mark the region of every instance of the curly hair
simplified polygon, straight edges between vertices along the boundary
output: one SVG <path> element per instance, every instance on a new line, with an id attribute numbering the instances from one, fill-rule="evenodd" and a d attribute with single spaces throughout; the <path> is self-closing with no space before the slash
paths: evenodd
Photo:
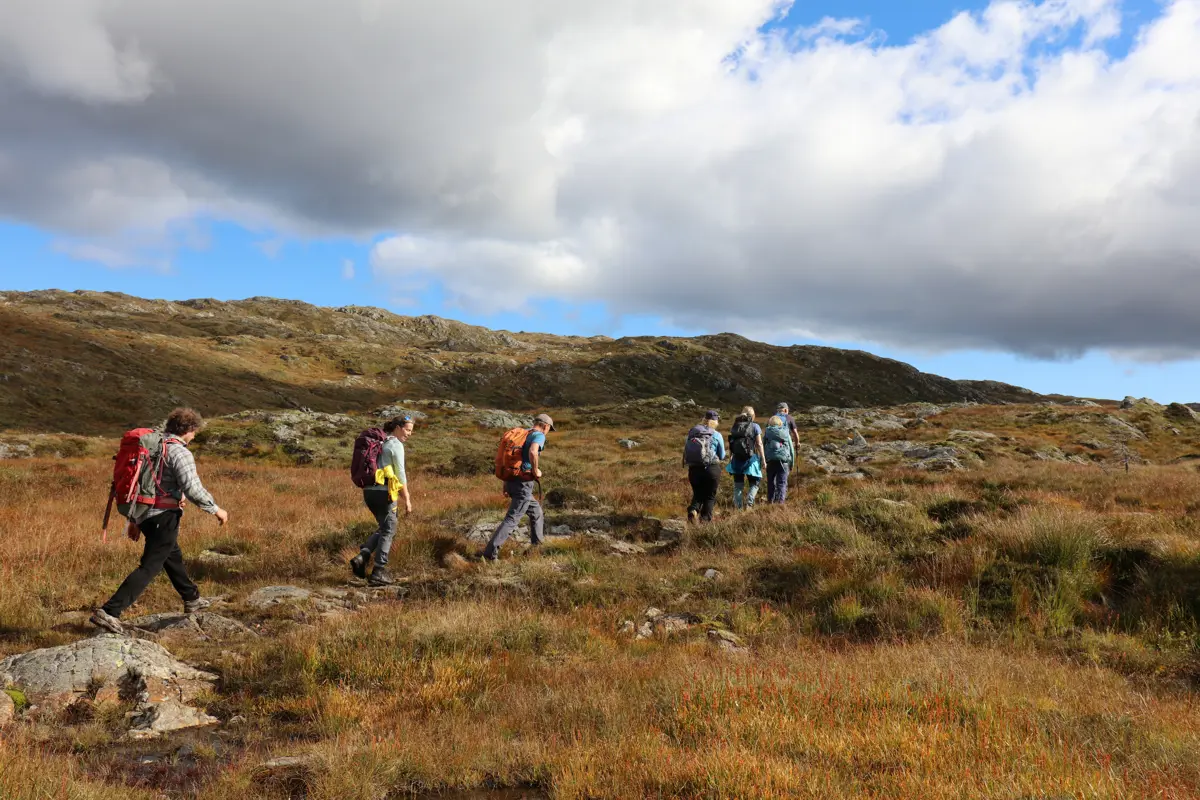
<path id="1" fill-rule="evenodd" d="M 168 435 L 183 436 L 190 432 L 199 430 L 203 427 L 204 421 L 200 414 L 193 409 L 181 407 L 175 409 L 168 415 L 165 425 L 165 430 Z"/>

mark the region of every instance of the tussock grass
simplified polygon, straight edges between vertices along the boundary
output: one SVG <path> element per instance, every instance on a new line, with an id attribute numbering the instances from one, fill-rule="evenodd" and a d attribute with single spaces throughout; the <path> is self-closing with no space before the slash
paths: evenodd
<path id="1" fill-rule="evenodd" d="M 1200 738 L 1193 689 L 1200 674 L 1200 474 L 1188 466 L 1136 466 L 1128 475 L 1089 465 L 1021 461 L 1009 456 L 1014 446 L 1069 446 L 1086 421 L 1012 416 L 1025 411 L 964 408 L 933 418 L 910 438 L 941 442 L 951 429 L 986 429 L 1011 438 L 980 445 L 985 464 L 965 473 L 928 474 L 880 465 L 866 483 L 796 470 L 789 505 L 734 512 L 725 477 L 715 524 L 689 527 L 679 543 L 655 555 L 613 556 L 603 541 L 575 536 L 524 556 L 509 546 L 500 565 L 443 564 L 448 554 L 474 555 L 460 534 L 476 520 L 498 518 L 506 506 L 496 481 L 475 463 L 491 450 L 490 434 L 449 425 L 419 427 L 409 451 L 415 514 L 401 519 L 390 570 L 405 579 L 404 593 L 340 618 L 253 612 L 241 601 L 264 584 L 346 587 L 348 558 L 375 525 L 341 466 L 291 467 L 268 456 L 225 460 L 199 450 L 202 476 L 234 517 L 226 529 L 193 510 L 186 513 L 180 542 L 206 595 L 230 595 L 229 612 L 260 623 L 267 636 L 244 644 L 168 642 L 177 654 L 221 673 L 220 690 L 205 703 L 217 717 L 247 716 L 230 756 L 193 793 L 202 800 L 388 798 L 485 787 L 528 787 L 554 798 L 696 797 L 929 798 L 1053 796 L 1185 798 L 1200 795 Z M 135 564 L 140 548 L 114 534 L 101 545 L 98 522 L 111 466 L 105 458 L 0 464 L 0 655 L 74 640 L 84 631 L 65 616 L 100 603 Z M 563 489 L 564 506 L 550 517 L 599 516 L 619 540 L 653 542 L 660 527 L 642 516 L 681 517 L 689 495 L 675 429 L 639 428 L 640 449 L 624 451 L 615 442 L 623 432 L 568 415 L 547 452 L 547 490 Z M 112 767 L 111 708 L 75 724 L 18 725 L 0 743 L 0 797 L 57 798 L 62 786 L 43 773 L 67 765 L 67 798 L 146 798 Z M 626 619 L 640 625 L 649 606 L 700 621 L 685 631 L 638 640 L 618 632 Z M 299 774 L 272 783 L 255 770 L 260 760 L 285 753 L 308 759 Z M 180 601 L 159 579 L 129 615 L 175 609 Z M 752 650 L 746 655 L 721 651 L 708 631 L 732 631 Z M 193 561 L 203 548 L 244 556 L 236 565 L 206 566 Z M 43 502 L 47 484 L 65 488 L 54 503 Z"/>

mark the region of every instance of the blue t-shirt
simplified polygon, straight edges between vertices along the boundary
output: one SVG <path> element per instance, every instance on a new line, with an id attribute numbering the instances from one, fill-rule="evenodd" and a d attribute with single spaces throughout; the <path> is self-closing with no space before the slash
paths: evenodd
<path id="1" fill-rule="evenodd" d="M 532 445 L 537 445 L 539 452 L 545 450 L 546 437 L 543 432 L 536 430 L 531 430 L 526 439 L 522 449 L 522 472 L 532 472 L 533 468 L 530 455 Z"/>

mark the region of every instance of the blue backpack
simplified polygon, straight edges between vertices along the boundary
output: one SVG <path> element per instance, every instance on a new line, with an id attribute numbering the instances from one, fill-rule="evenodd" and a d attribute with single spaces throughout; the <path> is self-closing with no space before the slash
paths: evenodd
<path id="1" fill-rule="evenodd" d="M 709 466 L 720 462 L 714 443 L 713 430 L 706 425 L 695 425 L 689 432 L 684 453 L 685 462 L 690 466 L 696 465 L 701 466 Z"/>

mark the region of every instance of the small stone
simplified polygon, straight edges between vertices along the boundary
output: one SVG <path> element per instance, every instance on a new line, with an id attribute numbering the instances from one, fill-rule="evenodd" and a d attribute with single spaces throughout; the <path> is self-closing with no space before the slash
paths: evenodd
<path id="1" fill-rule="evenodd" d="M 442 566 L 447 569 L 457 572 L 463 572 L 469 570 L 471 566 L 470 562 L 462 555 L 454 551 L 450 551 L 443 556 L 442 561 Z"/>
<path id="2" fill-rule="evenodd" d="M 632 636 L 636 634 L 636 627 L 633 620 L 625 620 L 618 629 L 618 633 L 621 635 L 625 635 Z"/>
<path id="3" fill-rule="evenodd" d="M 625 438 L 626 439 L 621 439 L 617 442 L 622 448 L 627 449 L 633 449 L 641 446 L 641 443 L 634 440 Z"/>
<path id="4" fill-rule="evenodd" d="M 668 636 L 685 631 L 690 628 L 693 623 L 693 619 L 691 615 L 683 614 L 665 614 L 658 617 L 653 620 L 653 629 L 656 631 Z"/>
<path id="5" fill-rule="evenodd" d="M 654 607 L 649 607 L 644 614 L 644 618 L 652 620 L 658 617 L 663 616 L 664 612 Z"/>
<path id="6" fill-rule="evenodd" d="M 548 531 L 551 536 L 572 536 L 572 531 L 569 525 L 562 524 L 560 525 L 551 526 Z"/>
<path id="7" fill-rule="evenodd" d="M 863 448 L 868 446 L 867 440 L 856 430 L 848 443 L 851 448 Z"/>
<path id="8" fill-rule="evenodd" d="M 721 629 L 710 629 L 707 634 L 709 639 L 721 650 L 734 654 L 748 654 L 750 651 L 741 638 L 729 631 Z"/>
<path id="9" fill-rule="evenodd" d="M 719 581 L 724 577 L 722 572 L 713 568 L 709 568 L 704 571 L 703 576 L 704 579 L 710 581 Z"/>
<path id="10" fill-rule="evenodd" d="M 650 638 L 653 634 L 653 628 L 651 622 L 644 622 L 638 627 L 637 632 L 636 639 L 641 640 Z"/>
<path id="11" fill-rule="evenodd" d="M 212 565 L 231 565 L 244 560 L 244 555 L 228 554 L 210 550 L 204 550 L 198 555 L 197 560 L 200 563 Z"/>
<path id="12" fill-rule="evenodd" d="M 245 725 L 247 722 L 247 718 L 241 715 L 235 715 L 226 722 L 226 727 L 237 727 Z"/>

